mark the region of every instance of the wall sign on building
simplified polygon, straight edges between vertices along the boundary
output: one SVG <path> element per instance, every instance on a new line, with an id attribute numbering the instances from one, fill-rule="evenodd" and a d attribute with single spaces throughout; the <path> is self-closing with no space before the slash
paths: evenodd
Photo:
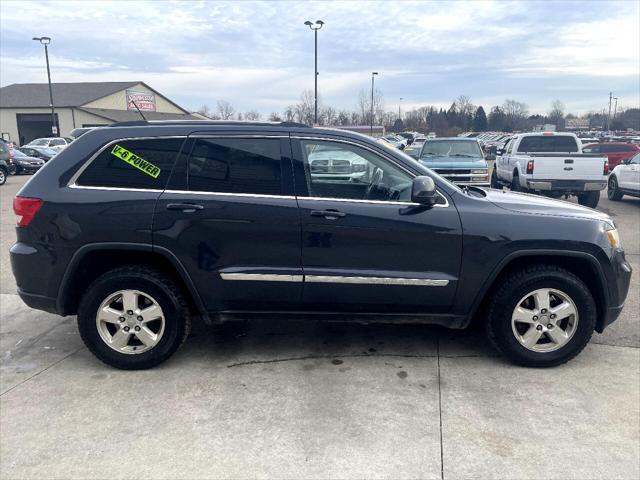
<path id="1" fill-rule="evenodd" d="M 152 93 L 141 92 L 137 92 L 132 90 L 126 90 L 127 106 L 127 110 L 136 110 L 136 105 L 142 111 L 156 111 L 156 104 L 155 95 Z"/>

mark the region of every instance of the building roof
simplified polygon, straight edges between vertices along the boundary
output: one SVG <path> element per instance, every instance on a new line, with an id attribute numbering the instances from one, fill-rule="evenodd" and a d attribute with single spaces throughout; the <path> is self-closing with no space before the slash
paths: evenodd
<path id="1" fill-rule="evenodd" d="M 77 107 L 141 83 L 141 80 L 131 82 L 90 82 L 68 83 L 52 83 L 53 98 L 55 107 Z M 13 84 L 0 88 L 0 108 L 28 108 L 49 107 L 50 103 L 48 83 L 26 83 L 24 84 Z"/>
<path id="2" fill-rule="evenodd" d="M 78 109 L 94 115 L 99 116 L 111 121 L 116 122 L 132 121 L 137 120 L 142 120 L 140 114 L 135 110 L 126 110 L 104 109 L 80 107 Z M 143 112 L 142 113 L 147 120 L 170 120 L 174 119 L 187 120 L 199 120 L 200 118 L 194 115 L 173 113 L 149 112 Z"/>

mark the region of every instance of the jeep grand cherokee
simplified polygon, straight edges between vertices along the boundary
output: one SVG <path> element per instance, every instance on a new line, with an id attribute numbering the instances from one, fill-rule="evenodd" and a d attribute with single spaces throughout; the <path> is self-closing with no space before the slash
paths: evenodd
<path id="1" fill-rule="evenodd" d="M 150 368 L 171 356 L 186 338 L 194 315 L 210 323 L 259 315 L 369 322 L 423 322 L 463 329 L 476 317 L 483 320 L 490 341 L 509 359 L 523 365 L 542 367 L 563 363 L 579 353 L 595 331 L 600 332 L 620 314 L 629 286 L 631 269 L 620 246 L 616 226 L 607 215 L 576 205 L 529 195 L 472 187 L 461 189 L 399 151 L 358 134 L 286 123 L 174 122 L 130 122 L 87 132 L 42 168 L 16 195 L 14 209 L 18 216 L 17 241 L 11 248 L 11 262 L 21 298 L 31 307 L 63 315 L 77 315 L 79 331 L 88 348 L 102 361 L 122 369 Z M 308 153 L 322 150 L 340 153 L 354 164 L 364 165 L 366 175 L 343 178 L 316 177 Z"/>

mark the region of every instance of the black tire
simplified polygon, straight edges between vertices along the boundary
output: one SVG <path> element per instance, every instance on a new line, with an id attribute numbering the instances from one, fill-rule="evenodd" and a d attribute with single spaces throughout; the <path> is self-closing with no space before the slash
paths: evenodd
<path id="1" fill-rule="evenodd" d="M 578 202 L 580 205 L 595 209 L 599 202 L 600 195 L 600 191 L 593 191 L 578 195 Z"/>
<path id="2" fill-rule="evenodd" d="M 515 192 L 518 192 L 522 190 L 519 179 L 519 174 L 515 170 L 512 180 L 511 186 L 511 190 Z"/>
<path id="3" fill-rule="evenodd" d="M 498 182 L 496 169 L 494 166 L 491 177 L 490 186 L 492 188 L 499 189 L 501 188 L 501 184 Z"/>
<path id="4" fill-rule="evenodd" d="M 7 176 L 8 174 L 7 170 L 3 167 L 0 167 L 0 185 L 2 185 L 6 183 Z"/>
<path id="5" fill-rule="evenodd" d="M 146 267 L 130 266 L 115 269 L 107 272 L 94 281 L 85 291 L 78 309 L 78 326 L 81 337 L 88 348 L 99 360 L 113 367 L 128 370 L 146 369 L 156 366 L 170 357 L 186 339 L 190 331 L 191 323 L 189 308 L 180 288 L 169 278 L 160 272 Z M 118 352 L 110 347 L 101 337 L 96 324 L 96 314 L 102 302 L 109 296 L 121 290 L 128 289 L 137 290 L 154 298 L 162 309 L 165 319 L 164 332 L 156 345 L 143 353 L 130 354 Z"/>
<path id="6" fill-rule="evenodd" d="M 489 306 L 485 325 L 488 338 L 495 348 L 512 362 L 523 366 L 540 368 L 557 366 L 568 361 L 580 353 L 588 343 L 595 328 L 597 313 L 595 301 L 588 287 L 574 274 L 561 268 L 550 265 L 531 266 L 505 277 L 498 286 Z M 518 301 L 528 293 L 541 288 L 550 288 L 559 290 L 569 295 L 575 304 L 578 312 L 578 320 L 575 333 L 567 343 L 557 350 L 546 352 L 535 352 L 524 347 L 516 338 L 512 330 L 511 317 Z"/>
<path id="7" fill-rule="evenodd" d="M 614 201 L 619 201 L 623 198 L 623 193 L 618 189 L 617 179 L 615 175 L 610 175 L 608 182 L 608 186 L 607 195 L 609 200 Z"/>

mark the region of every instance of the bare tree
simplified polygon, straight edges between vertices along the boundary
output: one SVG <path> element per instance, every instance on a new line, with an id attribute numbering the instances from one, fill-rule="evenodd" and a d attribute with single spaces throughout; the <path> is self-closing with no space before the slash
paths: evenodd
<path id="1" fill-rule="evenodd" d="M 331 106 L 323 107 L 323 108 L 320 114 L 319 120 L 321 124 L 326 125 L 335 125 L 337 121 L 337 113 L 335 109 Z"/>
<path id="2" fill-rule="evenodd" d="M 274 122 L 280 122 L 282 121 L 282 117 L 276 112 L 272 112 L 269 116 L 268 120 Z"/>
<path id="3" fill-rule="evenodd" d="M 506 99 L 502 107 L 502 111 L 504 112 L 508 126 L 516 130 L 522 128 L 528 115 L 528 109 L 527 105 L 512 99 Z"/>
<path id="4" fill-rule="evenodd" d="M 235 110 L 232 105 L 228 102 L 220 99 L 217 103 L 217 110 L 219 115 L 222 120 L 229 120 L 234 116 Z"/>
<path id="5" fill-rule="evenodd" d="M 260 113 L 254 110 L 250 110 L 250 111 L 245 112 L 244 117 L 245 120 L 250 121 L 257 121 L 261 120 L 262 116 Z"/>
<path id="6" fill-rule="evenodd" d="M 211 111 L 209 107 L 205 104 L 204 104 L 195 112 L 206 117 L 211 118 Z"/>
<path id="7" fill-rule="evenodd" d="M 559 100 L 552 101 L 551 109 L 548 114 L 548 118 L 549 122 L 555 124 L 558 129 L 564 128 L 565 113 L 565 107 L 563 103 Z"/>
<path id="8" fill-rule="evenodd" d="M 371 92 L 364 89 L 361 89 L 358 96 L 357 104 L 357 108 L 360 118 L 360 124 L 367 125 L 371 123 L 372 108 L 371 103 Z M 374 92 L 373 101 L 373 114 L 374 116 L 373 123 L 376 123 L 376 119 L 380 122 L 382 121 L 382 117 L 384 113 L 384 104 L 383 95 L 380 90 L 376 89 Z"/>

